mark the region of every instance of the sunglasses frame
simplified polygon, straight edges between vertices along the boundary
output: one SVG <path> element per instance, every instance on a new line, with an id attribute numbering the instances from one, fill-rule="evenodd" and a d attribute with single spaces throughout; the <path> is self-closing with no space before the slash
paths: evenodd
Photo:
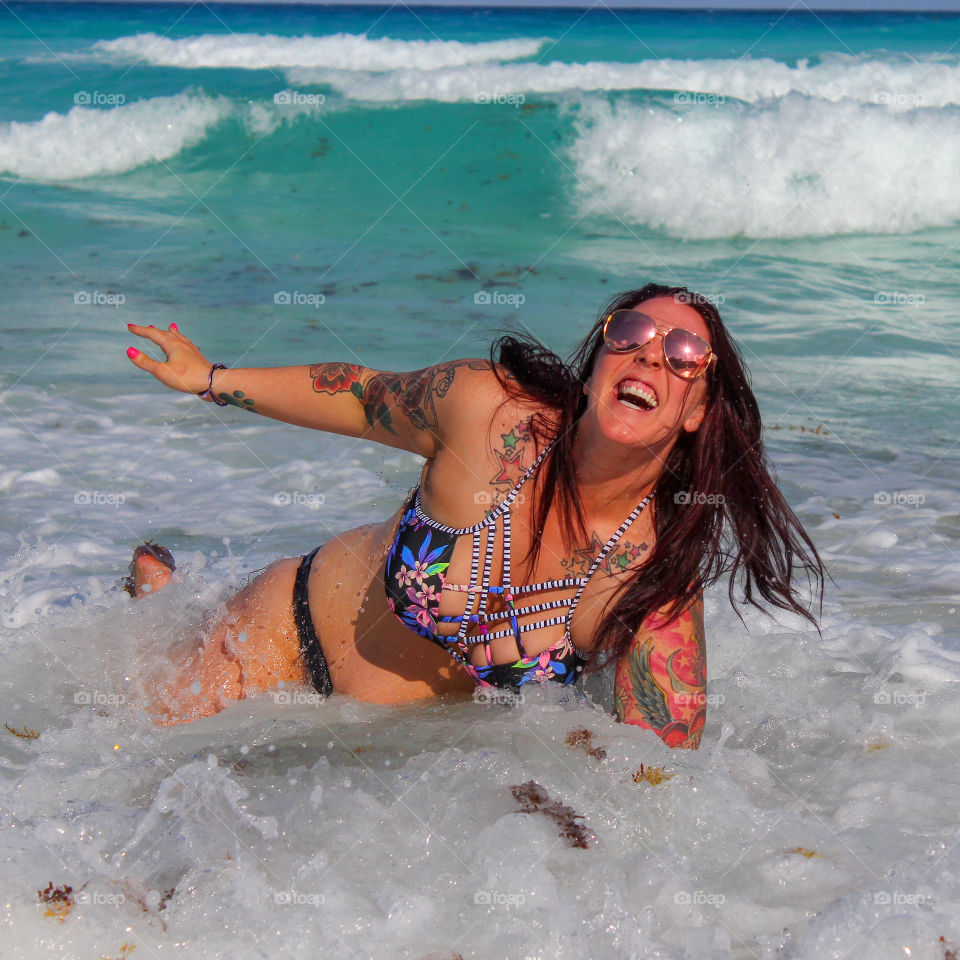
<path id="1" fill-rule="evenodd" d="M 640 349 L 655 339 L 657 335 L 661 335 L 661 349 L 667 366 L 673 374 L 685 380 L 695 380 L 705 375 L 716 356 L 704 338 L 682 327 L 672 327 L 666 328 L 650 316 L 628 308 L 613 311 L 604 321 L 602 329 L 602 338 L 604 346 L 613 353 L 624 354 Z M 653 335 L 646 341 L 623 348 L 617 348 L 610 345 L 607 338 L 608 327 L 616 314 L 631 314 L 635 317 L 643 318 L 654 324 L 655 329 Z M 705 356 L 697 365 L 693 372 L 681 371 L 676 369 L 667 352 L 665 342 L 666 337 L 675 330 L 696 338 L 706 344 L 707 352 Z"/>

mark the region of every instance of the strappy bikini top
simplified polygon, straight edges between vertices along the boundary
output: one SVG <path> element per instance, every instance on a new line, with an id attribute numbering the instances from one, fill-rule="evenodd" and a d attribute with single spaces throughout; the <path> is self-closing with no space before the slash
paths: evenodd
<path id="1" fill-rule="evenodd" d="M 570 685 L 579 677 L 588 656 L 573 644 L 570 631 L 571 619 L 585 587 L 603 561 L 650 500 L 650 494 L 627 517 L 594 558 L 585 575 L 518 586 L 511 583 L 511 508 L 525 482 L 534 474 L 554 444 L 548 444 L 509 493 L 481 522 L 466 528 L 452 528 L 426 516 L 421 506 L 419 486 L 414 490 L 399 523 L 397 534 L 386 561 L 385 586 L 388 606 L 406 627 L 443 647 L 482 686 L 517 687 L 531 681 L 553 680 Z M 471 571 L 469 584 L 452 584 L 444 578 L 457 541 L 472 535 Z M 538 654 L 526 655 L 522 638 L 525 633 L 563 623 L 564 638 Z M 514 638 L 520 655 L 516 662 L 493 664 L 490 641 L 507 636 Z M 445 591 L 466 594 L 465 611 L 456 617 L 439 615 L 440 595 Z M 489 584 L 498 524 L 502 524 L 502 585 Z M 522 606 L 524 597 L 560 590 L 574 591 L 565 597 Z M 478 643 L 484 646 L 486 663 L 478 666 L 469 662 L 468 649 Z M 499 611 L 489 610 L 489 598 L 500 598 Z M 526 618 L 547 614 L 532 620 Z"/>

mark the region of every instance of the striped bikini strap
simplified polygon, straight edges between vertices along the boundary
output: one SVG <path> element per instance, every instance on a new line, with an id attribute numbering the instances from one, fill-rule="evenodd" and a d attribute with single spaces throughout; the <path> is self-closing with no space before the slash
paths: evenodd
<path id="1" fill-rule="evenodd" d="M 510 618 L 520 656 L 525 657 L 525 652 L 520 635 L 521 631 L 513 605 L 511 575 L 511 514 L 510 509 L 523 484 L 534 474 L 556 443 L 555 437 L 543 449 L 528 469 L 513 488 L 500 506 L 500 511 L 503 521 L 503 569 L 502 576 L 505 595 L 510 613 Z"/>
<path id="2" fill-rule="evenodd" d="M 556 438 L 553 438 L 543 449 L 531 465 L 520 478 L 500 505 L 500 510 L 509 509 L 524 484 L 536 471 L 556 443 Z"/>

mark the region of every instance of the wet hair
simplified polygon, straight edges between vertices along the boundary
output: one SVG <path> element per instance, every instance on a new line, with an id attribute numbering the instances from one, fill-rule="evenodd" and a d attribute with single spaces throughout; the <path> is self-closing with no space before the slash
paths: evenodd
<path id="1" fill-rule="evenodd" d="M 541 444 L 556 436 L 556 443 L 541 468 L 543 482 L 536 485 L 533 504 L 535 529 L 542 531 L 554 502 L 567 546 L 590 540 L 576 479 L 574 447 L 577 426 L 588 404 L 583 390 L 602 345 L 602 321 L 615 310 L 632 308 L 654 298 L 671 297 L 693 308 L 704 319 L 715 359 L 706 373 L 706 412 L 696 432 L 682 432 L 667 456 L 653 492 L 655 545 L 644 563 L 619 590 L 600 623 L 594 649 L 601 652 L 592 665 L 597 667 L 625 653 L 645 619 L 658 610 L 670 621 L 691 604 L 703 589 L 729 573 L 728 593 L 735 611 L 739 602 L 762 608 L 766 604 L 796 613 L 817 624 L 792 582 L 796 573 L 804 571 L 812 597 L 822 601 L 824 568 L 816 549 L 771 476 L 763 444 L 759 409 L 741 356 L 712 301 L 685 288 L 651 284 L 618 295 L 605 306 L 589 333 L 566 362 L 529 334 L 501 335 L 490 348 L 499 382 L 511 397 L 531 402 L 547 410 L 532 417 L 531 429 Z M 541 537 L 535 535 L 527 562 L 533 564 L 539 554 Z"/>

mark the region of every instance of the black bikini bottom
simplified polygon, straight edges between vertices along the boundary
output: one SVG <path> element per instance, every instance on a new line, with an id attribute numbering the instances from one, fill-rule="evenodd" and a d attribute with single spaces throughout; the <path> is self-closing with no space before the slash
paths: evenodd
<path id="1" fill-rule="evenodd" d="M 293 610 L 298 633 L 300 650 L 313 685 L 317 691 L 325 696 L 333 694 L 328 665 L 319 640 L 316 634 L 309 606 L 307 590 L 309 575 L 313 560 L 320 547 L 302 557 L 297 573 L 293 593 Z"/>

